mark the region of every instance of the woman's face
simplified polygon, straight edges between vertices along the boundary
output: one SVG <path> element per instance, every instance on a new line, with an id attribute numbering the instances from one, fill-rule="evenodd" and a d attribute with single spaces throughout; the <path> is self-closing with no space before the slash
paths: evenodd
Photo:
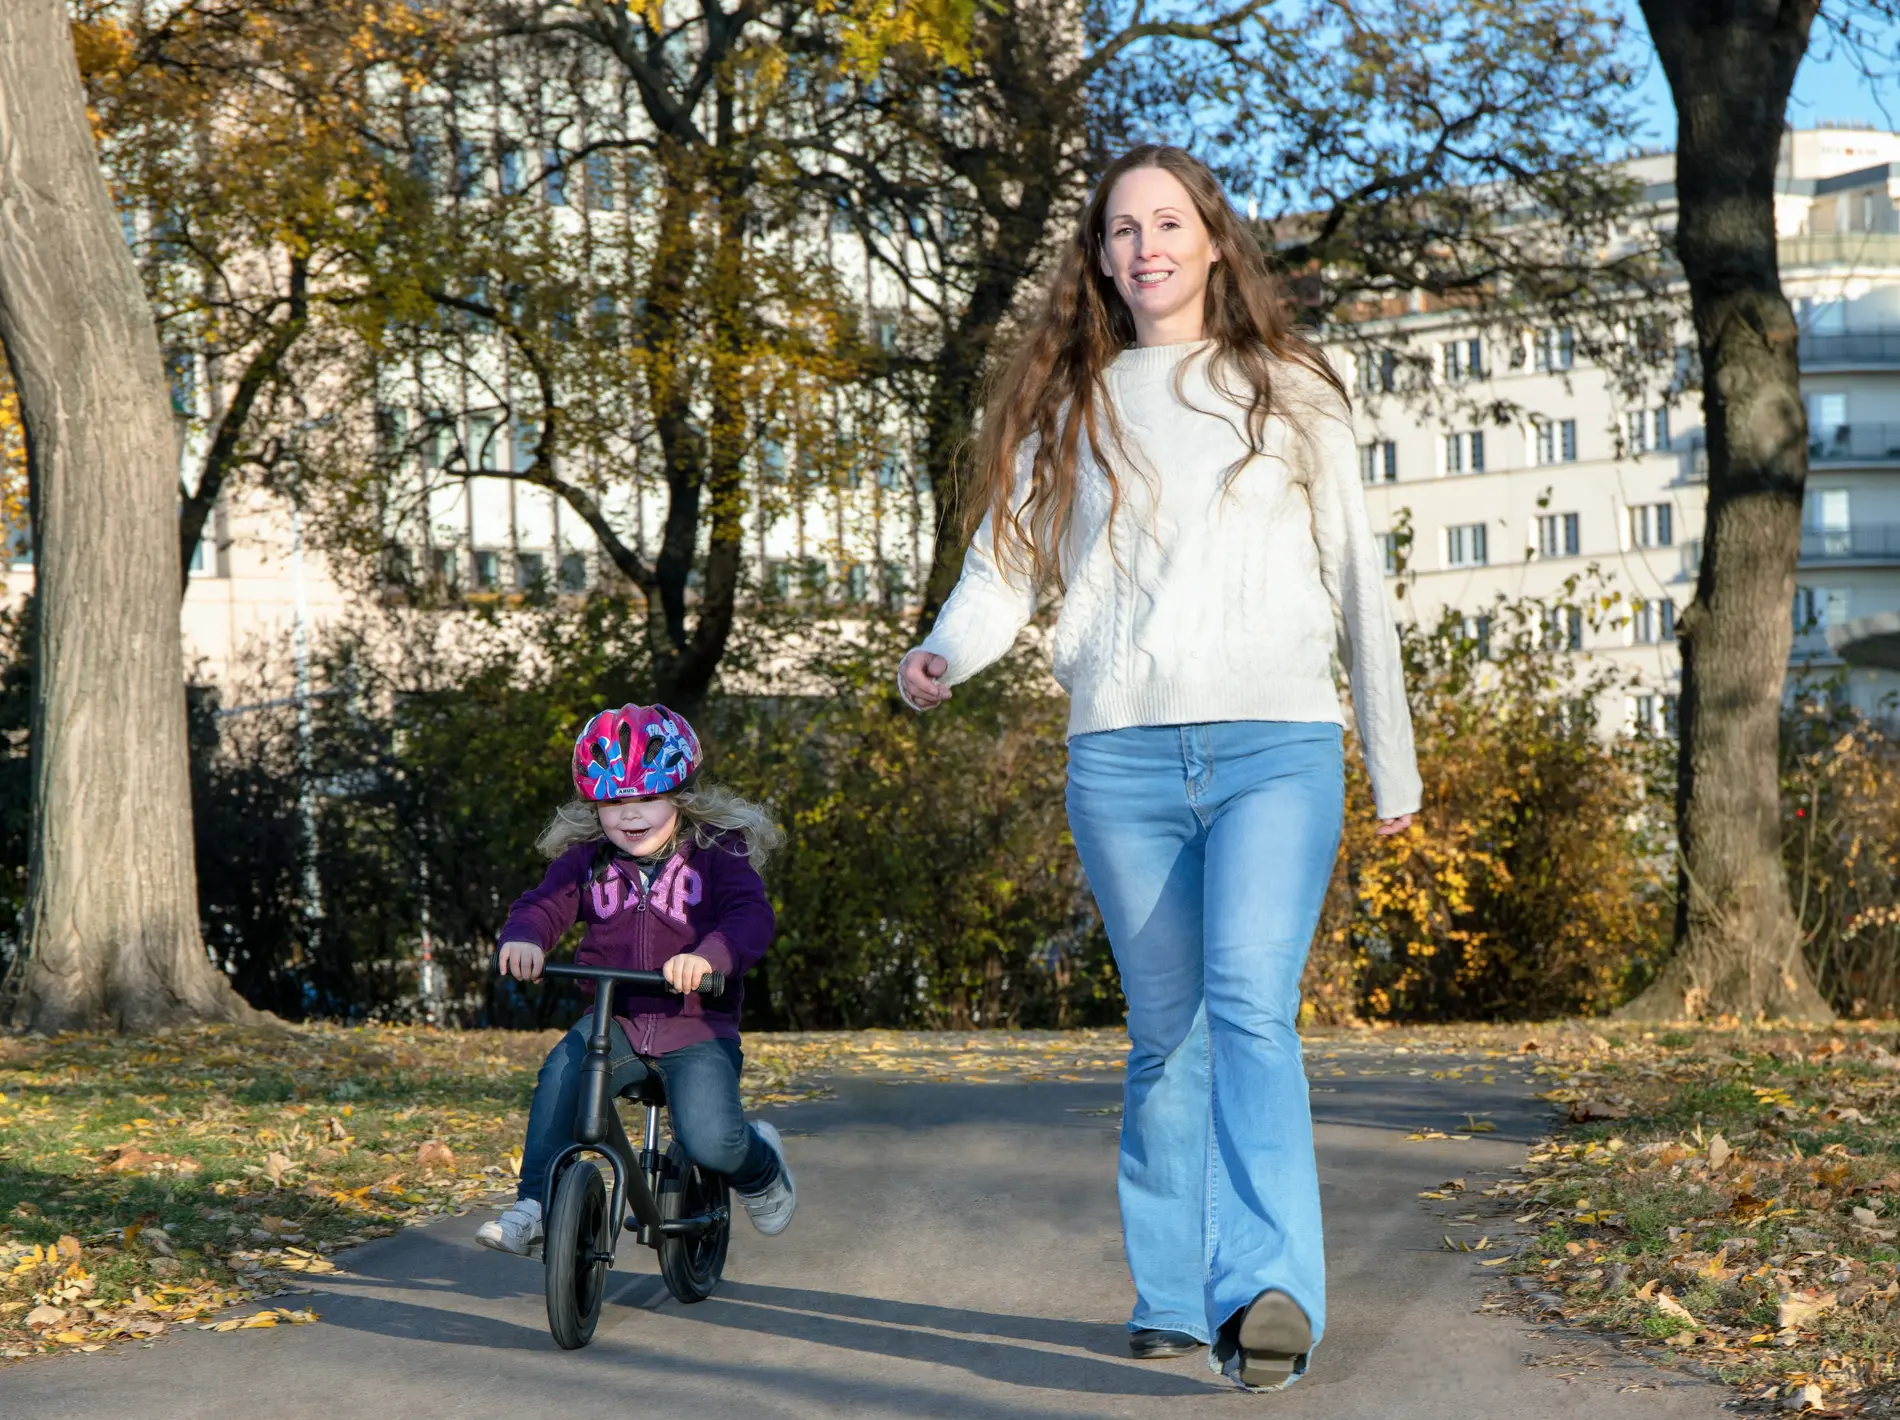
<path id="1" fill-rule="evenodd" d="M 1104 211 L 1102 270 L 1112 280 L 1135 320 L 1138 344 L 1151 345 L 1201 339 L 1203 332 L 1204 300 L 1211 267 L 1221 256 L 1184 185 L 1169 171 L 1153 167 L 1130 170 L 1116 181 Z"/>
<path id="2" fill-rule="evenodd" d="M 635 856 L 648 856 L 663 847 L 672 833 L 678 817 L 678 807 L 666 796 L 649 798 L 626 799 L 600 804 L 597 809 L 604 836 L 616 847 Z"/>

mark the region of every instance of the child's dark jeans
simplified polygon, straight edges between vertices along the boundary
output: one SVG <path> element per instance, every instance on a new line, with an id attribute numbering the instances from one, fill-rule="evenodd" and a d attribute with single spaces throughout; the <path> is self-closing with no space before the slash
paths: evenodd
<path id="1" fill-rule="evenodd" d="M 610 1091 L 615 1094 L 657 1070 L 665 1086 L 674 1135 L 697 1165 L 725 1176 L 741 1193 L 757 1193 L 771 1184 L 778 1174 L 777 1158 L 743 1117 L 738 1087 L 743 1058 L 739 1044 L 723 1037 L 700 1042 L 654 1057 L 640 1057 L 633 1050 L 618 1020 L 610 1026 Z M 517 1197 L 543 1202 L 547 1167 L 560 1150 L 572 1142 L 581 1075 L 592 1019 L 590 1013 L 556 1044 L 541 1068 L 530 1109 Z"/>

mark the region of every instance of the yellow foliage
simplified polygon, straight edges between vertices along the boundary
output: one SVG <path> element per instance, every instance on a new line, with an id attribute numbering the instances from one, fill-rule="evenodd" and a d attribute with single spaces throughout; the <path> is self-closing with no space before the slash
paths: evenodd
<path id="1" fill-rule="evenodd" d="M 14 535 L 29 527 L 29 490 L 24 431 L 17 392 L 4 361 L 0 359 L 0 550 L 10 543 Z"/>
<path id="2" fill-rule="evenodd" d="M 1667 747 L 1643 740 L 1600 738 L 1576 704 L 1608 685 L 1539 643 L 1550 609 L 1533 601 L 1499 605 L 1487 647 L 1471 641 L 1458 617 L 1405 635 L 1405 648 L 1425 799 L 1413 828 L 1381 838 L 1357 753 L 1348 755 L 1349 803 L 1340 859 L 1309 964 L 1305 990 L 1318 1019 L 1467 1019 L 1600 1012 L 1617 1003 L 1665 948 L 1667 808 L 1649 797 L 1669 784 Z"/>

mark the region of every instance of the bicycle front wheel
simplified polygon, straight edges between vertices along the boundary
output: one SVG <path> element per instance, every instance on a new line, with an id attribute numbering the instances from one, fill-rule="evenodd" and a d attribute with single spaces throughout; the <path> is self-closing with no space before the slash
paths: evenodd
<path id="1" fill-rule="evenodd" d="M 598 1165 L 583 1158 L 566 1169 L 559 1180 L 546 1223 L 544 1254 L 547 1313 L 552 1337 L 562 1349 L 579 1349 L 591 1340 L 598 1320 L 609 1266 L 611 1229 L 604 1182 Z"/>

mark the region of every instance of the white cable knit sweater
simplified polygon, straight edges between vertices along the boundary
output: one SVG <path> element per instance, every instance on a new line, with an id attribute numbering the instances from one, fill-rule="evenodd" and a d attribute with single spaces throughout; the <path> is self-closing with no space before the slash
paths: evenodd
<path id="1" fill-rule="evenodd" d="M 1110 531 L 1108 484 L 1084 440 L 1071 525 L 1060 559 L 1066 585 L 1052 641 L 1054 676 L 1071 697 L 1070 736 L 1131 726 L 1249 720 L 1344 722 L 1331 661 L 1335 648 L 1349 673 L 1354 709 L 1380 818 L 1416 811 L 1421 792 L 1391 604 L 1365 510 L 1349 414 L 1336 392 L 1304 368 L 1283 364 L 1275 370 L 1275 404 L 1293 413 L 1293 424 L 1276 415 L 1267 425 L 1264 456 L 1248 460 L 1243 412 L 1209 383 L 1210 345 L 1200 342 L 1126 350 L 1105 375 L 1135 468 L 1121 472 L 1123 502 Z M 921 649 L 947 660 L 946 684 L 961 683 L 1002 657 L 1034 613 L 1037 595 L 1026 574 L 998 566 L 987 518 L 968 551 L 961 577 Z"/>

